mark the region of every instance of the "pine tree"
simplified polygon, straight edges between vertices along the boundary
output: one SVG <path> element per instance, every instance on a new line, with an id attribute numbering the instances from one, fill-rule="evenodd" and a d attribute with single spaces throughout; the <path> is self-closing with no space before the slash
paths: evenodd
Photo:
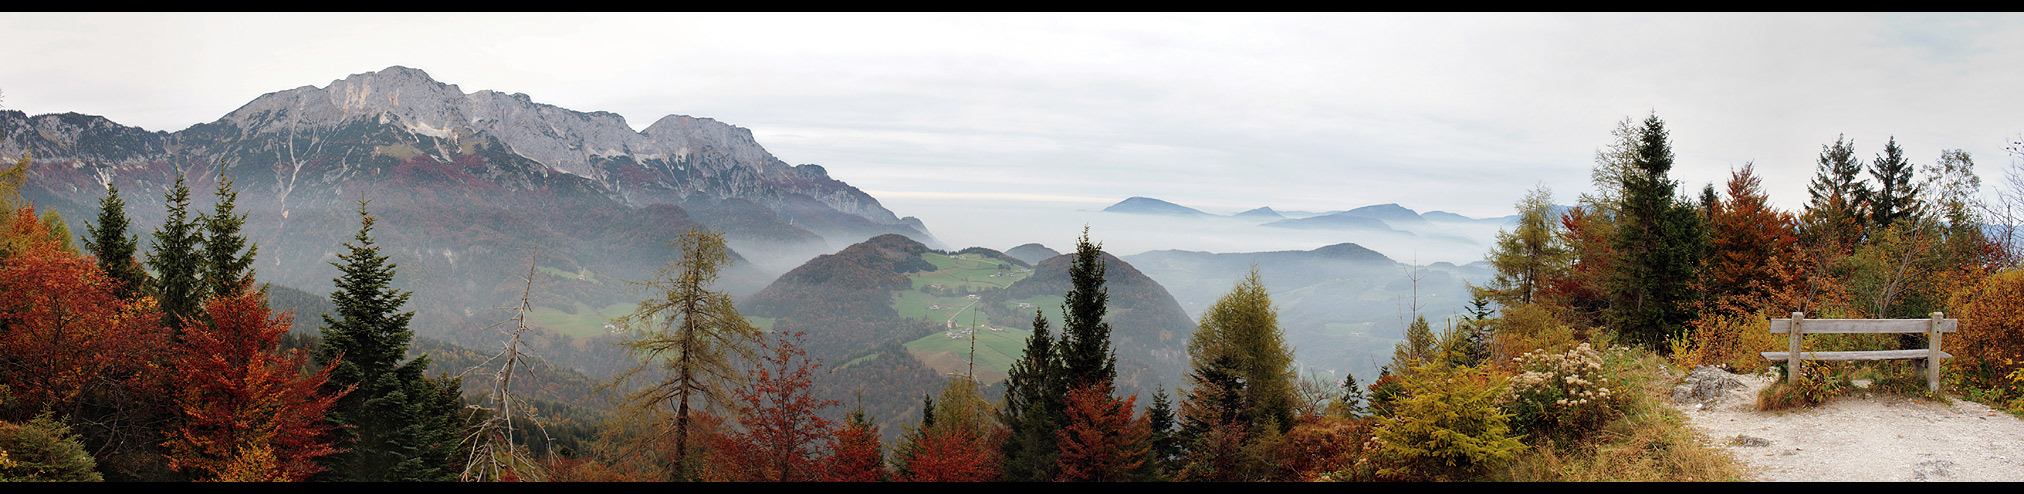
<path id="1" fill-rule="evenodd" d="M 224 175 L 221 165 L 214 213 L 201 217 L 206 233 L 204 241 L 206 262 L 202 277 L 208 294 L 215 297 L 227 297 L 240 291 L 251 289 L 254 281 L 252 265 L 257 254 L 257 246 L 249 243 L 241 231 L 246 218 L 245 214 L 233 215 L 237 192 L 232 189 L 232 180 Z"/>
<path id="2" fill-rule="evenodd" d="M 1869 231 L 1877 231 L 1889 227 L 1897 221 L 1914 219 L 1922 213 L 1919 198 L 1922 188 L 1913 179 L 1915 166 L 1906 159 L 1893 136 L 1886 145 L 1884 153 L 1871 162 L 1870 175 L 1876 179 L 1877 186 L 1869 205 Z"/>
<path id="3" fill-rule="evenodd" d="M 667 264 L 651 282 L 630 282 L 635 288 L 649 292 L 650 298 L 641 301 L 634 312 L 613 321 L 615 325 L 640 338 L 623 343 L 642 363 L 619 377 L 620 381 L 659 368 L 668 376 L 628 397 L 629 407 L 641 411 L 675 407 L 676 479 L 690 479 L 695 472 L 688 472 L 689 440 L 692 405 L 699 398 L 711 403 L 730 403 L 733 398 L 726 387 L 742 379 L 737 361 L 754 355 L 752 347 L 760 331 L 737 313 L 728 294 L 708 289 L 730 263 L 730 252 L 721 234 L 693 228 L 672 244 L 683 256 Z"/>
<path id="4" fill-rule="evenodd" d="M 323 343 L 317 349 L 317 360 L 325 365 L 336 364 L 325 386 L 326 393 L 352 388 L 332 409 L 331 421 L 342 428 L 340 446 L 347 450 L 324 458 L 324 479 L 352 481 L 440 481 L 454 479 L 443 437 L 454 422 L 444 416 L 444 386 L 423 377 L 429 363 L 427 356 L 402 362 L 413 334 L 408 325 L 415 313 L 397 312 L 412 294 L 391 287 L 396 267 L 370 237 L 376 219 L 368 213 L 365 201 L 360 201 L 361 230 L 333 264 L 341 271 L 331 296 L 337 314 L 324 314 Z"/>
<path id="5" fill-rule="evenodd" d="M 201 316 L 201 303 L 207 297 L 206 286 L 202 283 L 201 274 L 207 269 L 205 257 L 197 252 L 197 246 L 204 241 L 199 226 L 200 221 L 189 218 L 189 192 L 181 172 L 165 198 L 168 208 L 168 216 L 161 228 L 154 232 L 154 247 L 146 262 L 157 274 L 156 285 L 152 291 L 156 296 L 162 312 L 162 325 L 180 332 L 186 319 Z"/>
<path id="6" fill-rule="evenodd" d="M 1078 241 L 1076 256 L 1069 270 L 1072 286 L 1064 301 L 1064 317 L 1061 356 L 1065 370 L 1065 388 L 1070 390 L 1100 384 L 1106 387 L 1113 386 L 1116 377 L 1115 354 L 1110 345 L 1111 325 L 1103 320 L 1107 312 L 1107 291 L 1104 286 L 1105 267 L 1100 244 L 1090 242 L 1087 227 Z"/>
<path id="7" fill-rule="evenodd" d="M 1061 405 L 1063 370 L 1059 356 L 1055 353 L 1047 319 L 1037 309 L 1033 322 L 1033 331 L 1021 356 L 1010 366 L 1005 383 L 1005 405 L 999 418 L 1010 433 L 1001 450 L 1006 463 L 1001 470 L 1006 480 L 1027 482 L 1050 481 L 1056 477 L 1056 461 L 1058 450 L 1055 440 L 1061 421 Z"/>
<path id="8" fill-rule="evenodd" d="M 138 248 L 138 237 L 127 233 L 130 225 L 124 211 L 125 205 L 116 186 L 108 182 L 106 196 L 100 201 L 100 212 L 95 225 L 88 224 L 85 245 L 98 260 L 99 267 L 107 276 L 120 283 L 119 295 L 122 300 L 132 300 L 144 293 L 150 280 L 146 271 L 136 259 Z"/>

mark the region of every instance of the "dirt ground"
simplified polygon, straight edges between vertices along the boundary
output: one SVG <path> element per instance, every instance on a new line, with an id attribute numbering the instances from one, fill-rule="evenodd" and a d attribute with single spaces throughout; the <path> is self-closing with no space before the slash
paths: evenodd
<path id="1" fill-rule="evenodd" d="M 2024 421 L 1975 402 L 1956 400 L 1943 403 L 1859 391 L 1813 409 L 1772 412 L 1754 411 L 1758 392 L 1773 381 L 1765 375 L 1732 375 L 1748 387 L 1726 392 L 1710 406 L 1701 404 L 1674 405 L 1686 412 L 1692 423 L 1750 467 L 1761 481 L 2024 481 Z"/>

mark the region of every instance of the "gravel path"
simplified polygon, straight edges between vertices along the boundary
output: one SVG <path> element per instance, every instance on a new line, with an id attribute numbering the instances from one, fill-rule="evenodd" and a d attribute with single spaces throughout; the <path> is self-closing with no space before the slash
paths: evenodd
<path id="1" fill-rule="evenodd" d="M 1816 408 L 1781 412 L 1755 412 L 1756 393 L 1773 381 L 1764 375 L 1727 375 L 1743 382 L 1744 388 L 1722 392 L 1716 400 L 1675 406 L 1686 412 L 1691 422 L 1753 469 L 1760 481 L 2024 481 L 2024 421 L 1975 402 L 1955 400 L 1945 404 L 1890 395 L 1872 395 L 1860 391 Z"/>

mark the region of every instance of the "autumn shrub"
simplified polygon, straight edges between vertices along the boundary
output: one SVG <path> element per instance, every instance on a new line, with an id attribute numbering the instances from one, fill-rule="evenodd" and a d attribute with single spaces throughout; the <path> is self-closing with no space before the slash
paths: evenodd
<path id="1" fill-rule="evenodd" d="M 1960 319 L 1961 324 L 1956 333 L 1949 334 L 1942 341 L 1943 348 L 1955 357 L 1945 364 L 1952 370 L 1955 383 L 1962 387 L 1988 391 L 1999 399 L 2024 397 L 2024 386 L 2009 377 L 2024 368 L 2024 269 L 2013 268 L 1985 277 L 1979 284 L 1960 291 L 1952 299 L 1953 313 L 1948 316 Z"/>
<path id="2" fill-rule="evenodd" d="M 1558 318 L 1546 307 L 1539 304 L 1521 304 L 1504 308 L 1494 336 L 1496 355 L 1513 356 L 1531 352 L 1559 352 L 1573 347 L 1581 341 L 1575 329 Z"/>
<path id="3" fill-rule="evenodd" d="M 64 481 L 102 481 L 101 475 L 95 471 L 96 461 L 86 451 L 76 436 L 71 435 L 68 426 L 45 414 L 20 424 L 0 421 L 0 482 L 34 481 L 39 482 Z"/>
<path id="4" fill-rule="evenodd" d="M 1792 383 L 1781 374 L 1780 380 L 1765 388 L 1760 393 L 1757 404 L 1759 411 L 1769 411 L 1816 406 L 1827 402 L 1848 392 L 1852 387 L 1840 365 L 1834 362 L 1807 361 L 1803 364 L 1797 383 Z"/>
<path id="5" fill-rule="evenodd" d="M 1350 467 L 1364 452 L 1362 447 L 1371 436 L 1371 419 L 1354 419 L 1324 416 L 1305 418 L 1271 444 L 1270 464 L 1275 470 L 1272 475 L 1275 480 L 1292 481 L 1329 480 L 1334 472 Z"/>
<path id="6" fill-rule="evenodd" d="M 1619 415 L 1630 395 L 1604 365 L 1604 357 L 1585 342 L 1563 353 L 1528 353 L 1514 359 L 1520 372 L 1511 378 L 1509 390 L 1500 403 L 1512 416 L 1511 423 L 1516 427 L 1544 435 L 1559 437 L 1581 437 Z"/>
<path id="7" fill-rule="evenodd" d="M 1477 478 L 1513 456 L 1523 445 L 1510 431 L 1507 414 L 1496 406 L 1504 391 L 1502 382 L 1478 368 L 1449 366 L 1433 363 L 1414 368 L 1403 382 L 1406 392 L 1393 416 L 1379 419 L 1373 434 L 1374 449 L 1369 460 L 1377 478 L 1400 480 L 1457 480 Z"/>
<path id="8" fill-rule="evenodd" d="M 1786 343 L 1785 335 L 1769 333 L 1768 320 L 1773 317 L 1768 312 L 1745 316 L 1709 314 L 1692 322 L 1691 337 L 1686 340 L 1685 353 L 1680 352 L 1681 348 L 1675 348 L 1673 365 L 1683 369 L 1690 369 L 1703 365 L 1717 366 L 1736 373 L 1756 373 L 1764 371 L 1770 363 L 1759 352 L 1783 350 Z"/>

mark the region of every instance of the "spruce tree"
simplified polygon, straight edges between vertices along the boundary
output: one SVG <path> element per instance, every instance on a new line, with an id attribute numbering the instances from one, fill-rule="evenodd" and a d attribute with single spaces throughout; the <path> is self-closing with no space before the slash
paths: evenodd
<path id="1" fill-rule="evenodd" d="M 241 231 L 246 218 L 244 214 L 234 215 L 234 209 L 237 193 L 232 188 L 232 180 L 223 174 L 221 165 L 214 213 L 201 218 L 206 231 L 205 244 L 206 268 L 203 273 L 203 283 L 211 296 L 225 297 L 243 290 L 251 289 L 254 280 L 252 267 L 258 247 L 248 242 Z"/>
<path id="2" fill-rule="evenodd" d="M 119 297 L 124 300 L 132 300 L 145 293 L 150 280 L 146 271 L 136 259 L 138 248 L 138 236 L 127 234 L 130 224 L 124 212 L 125 204 L 116 187 L 108 182 L 107 195 L 100 201 L 100 212 L 95 224 L 88 224 L 85 245 L 98 260 L 99 267 L 110 278 L 120 283 Z"/>
<path id="3" fill-rule="evenodd" d="M 1668 340 L 1679 337 L 1692 315 L 1690 308 L 1699 253 L 1706 251 L 1704 228 L 1696 208 L 1675 198 L 1676 182 L 1666 177 L 1675 160 L 1663 122 L 1653 114 L 1640 132 L 1640 145 L 1633 161 L 1633 172 L 1624 178 L 1623 208 L 1613 245 L 1621 257 L 1611 285 L 1614 300 L 1611 321 L 1625 340 L 1654 350 L 1665 351 Z"/>
<path id="4" fill-rule="evenodd" d="M 1055 436 L 1061 425 L 1063 368 L 1049 331 L 1049 322 L 1037 309 L 1033 322 L 1033 331 L 1020 358 L 1009 367 L 1005 390 L 1005 403 L 1000 417 L 1010 434 L 1001 447 L 1004 463 L 1001 473 L 1008 481 L 1052 481 L 1057 475 L 1056 460 L 1059 452 Z"/>
<path id="5" fill-rule="evenodd" d="M 1810 199 L 1801 222 L 1802 233 L 1809 241 L 1824 245 L 1840 253 L 1846 253 L 1860 241 L 1869 201 L 1873 193 L 1860 176 L 1863 168 L 1859 159 L 1855 157 L 1852 143 L 1839 136 L 1833 145 L 1823 145 L 1823 150 L 1818 158 L 1816 175 L 1808 188 Z"/>
<path id="6" fill-rule="evenodd" d="M 162 314 L 164 326 L 180 331 L 186 318 L 201 317 L 202 303 L 206 298 L 206 287 L 200 278 L 206 267 L 205 257 L 197 251 L 197 245 L 203 242 L 199 221 L 188 217 L 189 193 L 183 175 L 179 172 L 173 185 L 165 198 L 168 208 L 168 216 L 161 228 L 154 232 L 154 247 L 148 258 L 148 264 L 157 274 L 156 285 L 152 291 L 156 295 Z"/>
<path id="7" fill-rule="evenodd" d="M 414 312 L 398 312 L 412 294 L 391 287 L 396 267 L 370 237 L 375 218 L 368 213 L 365 200 L 358 204 L 363 227 L 333 265 L 341 271 L 331 296 L 336 315 L 324 314 L 323 343 L 316 351 L 320 363 L 337 362 L 325 386 L 327 393 L 351 389 L 330 412 L 331 420 L 342 428 L 339 444 L 347 450 L 324 458 L 326 480 L 359 481 L 441 481 L 453 478 L 442 445 L 451 422 L 444 417 L 445 387 L 423 377 L 430 361 L 425 357 L 402 362 L 413 334 L 408 326 Z"/>
<path id="8" fill-rule="evenodd" d="M 1890 227 L 1896 221 L 1916 218 L 1921 212 L 1920 194 L 1922 189 L 1915 183 L 1913 178 L 1915 166 L 1907 160 L 1893 136 L 1886 145 L 1884 153 L 1871 162 L 1870 175 L 1876 179 L 1877 186 L 1869 205 L 1869 231 L 1874 232 Z"/>
<path id="9" fill-rule="evenodd" d="M 1086 227 L 1077 244 L 1077 251 L 1069 272 L 1072 285 L 1064 300 L 1064 317 L 1061 356 L 1065 369 L 1067 389 L 1095 386 L 1113 386 L 1116 375 L 1115 354 L 1110 345 L 1111 325 L 1103 320 L 1107 312 L 1107 290 L 1103 287 L 1105 270 L 1101 245 L 1090 241 Z"/>

